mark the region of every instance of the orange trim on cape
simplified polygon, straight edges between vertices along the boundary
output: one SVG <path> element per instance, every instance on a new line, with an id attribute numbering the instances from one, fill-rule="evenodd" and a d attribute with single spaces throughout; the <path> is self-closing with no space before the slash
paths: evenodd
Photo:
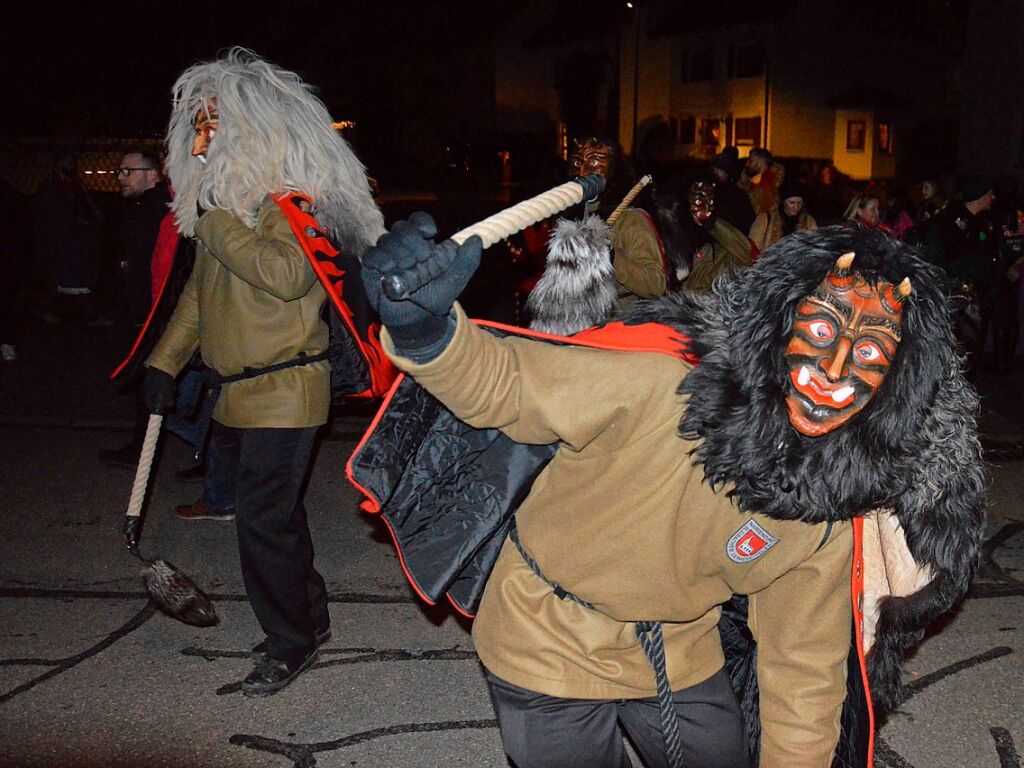
<path id="1" fill-rule="evenodd" d="M 348 328 L 365 359 L 370 380 L 370 388 L 348 397 L 370 399 L 379 397 L 389 390 L 399 373 L 385 354 L 380 342 L 380 323 L 376 322 L 370 323 L 365 340 L 360 334 L 356 326 L 352 311 L 343 298 L 343 279 L 346 273 L 337 267 L 331 259 L 339 253 L 323 233 L 312 212 L 312 200 L 300 192 L 287 192 L 273 198 L 284 214 L 335 309 Z M 305 210 L 298 204 L 287 204 L 296 200 L 306 203 Z"/>
<path id="2" fill-rule="evenodd" d="M 864 616 L 863 609 L 864 577 L 863 544 L 863 531 L 864 521 L 863 517 L 857 517 L 852 520 L 854 541 L 853 562 L 851 573 L 851 595 L 855 632 L 855 642 L 865 694 L 869 723 L 867 762 L 866 768 L 872 768 L 873 762 L 875 735 L 875 717 L 872 701 L 863 641 Z"/>

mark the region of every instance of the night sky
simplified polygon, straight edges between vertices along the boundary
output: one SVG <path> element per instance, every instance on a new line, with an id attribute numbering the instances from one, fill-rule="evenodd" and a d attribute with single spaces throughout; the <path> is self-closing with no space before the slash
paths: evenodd
<path id="1" fill-rule="evenodd" d="M 257 0 L 203 3 L 143 0 L 137 3 L 83 2 L 64 12 L 55 5 L 29 4 L 17 9 L 0 32 L 4 59 L 3 100 L 6 105 L 0 129 L 5 136 L 113 136 L 162 135 L 166 127 L 171 87 L 179 72 L 196 61 L 213 59 L 224 47 L 241 44 L 284 67 L 296 70 L 319 89 L 332 114 L 341 119 L 371 108 L 366 95 L 374 93 L 374 78 L 384 79 L 390 71 L 371 62 L 443 55 L 445 48 L 486 36 L 496 17 L 492 4 L 459 0 L 367 0 L 363 2 L 305 2 Z"/>

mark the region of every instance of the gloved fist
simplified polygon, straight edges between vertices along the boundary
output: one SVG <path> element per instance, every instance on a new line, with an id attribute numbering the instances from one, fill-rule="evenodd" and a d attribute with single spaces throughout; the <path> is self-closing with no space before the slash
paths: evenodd
<path id="1" fill-rule="evenodd" d="M 450 239 L 437 244 L 431 240 L 437 233 L 436 223 L 426 212 L 414 212 L 408 220 L 399 222 L 362 256 L 362 274 L 368 298 L 386 326 L 392 329 L 398 326 L 411 326 L 429 321 L 433 318 L 446 318 L 455 300 L 463 290 L 478 267 L 482 250 L 482 241 L 475 235 L 460 246 Z M 383 289 L 383 282 L 397 276 L 407 287 L 407 296 L 398 300 L 390 298 Z"/>
<path id="2" fill-rule="evenodd" d="M 173 408 L 175 397 L 175 390 L 174 377 L 160 369 L 148 367 L 143 384 L 143 398 L 146 408 L 153 414 L 163 415 Z"/>

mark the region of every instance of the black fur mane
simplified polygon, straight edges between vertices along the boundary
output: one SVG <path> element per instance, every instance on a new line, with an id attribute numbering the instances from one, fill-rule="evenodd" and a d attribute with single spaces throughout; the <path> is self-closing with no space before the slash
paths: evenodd
<path id="1" fill-rule="evenodd" d="M 875 509 L 893 509 L 902 524 L 911 553 L 919 563 L 931 565 L 937 578 L 911 598 L 887 600 L 883 606 L 875 657 L 883 653 L 883 680 L 876 680 L 875 698 L 888 707 L 898 700 L 900 652 L 919 640 L 924 627 L 965 593 L 977 565 L 984 508 L 984 479 L 976 427 L 977 395 L 963 376 L 940 270 L 919 258 L 911 249 L 877 229 L 837 226 L 794 234 L 775 243 L 749 270 L 719 279 L 709 294 L 678 293 L 634 305 L 629 322 L 659 322 L 675 327 L 692 340 L 690 350 L 702 360 L 677 389 L 690 400 L 680 424 L 680 435 L 698 441 L 696 456 L 713 486 L 727 487 L 742 509 L 781 519 L 811 522 L 847 520 Z M 817 287 L 841 253 L 855 252 L 854 268 L 869 282 L 912 280 L 912 293 L 904 307 L 902 340 L 882 387 L 869 404 L 842 427 L 820 437 L 808 438 L 791 428 L 785 404 L 788 370 L 784 357 L 798 303 Z"/>

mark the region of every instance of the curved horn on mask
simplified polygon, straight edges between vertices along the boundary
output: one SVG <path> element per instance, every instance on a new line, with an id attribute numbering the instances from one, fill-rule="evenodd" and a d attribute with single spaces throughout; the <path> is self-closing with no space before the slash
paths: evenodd
<path id="1" fill-rule="evenodd" d="M 883 301 L 890 310 L 896 312 L 900 311 L 912 292 L 912 285 L 909 277 L 905 277 L 897 286 L 887 286 L 882 294 Z"/>
<path id="2" fill-rule="evenodd" d="M 848 288 L 853 283 L 853 271 L 852 267 L 855 257 L 855 253 L 851 251 L 843 254 L 837 259 L 834 266 L 827 276 L 826 280 L 837 288 Z"/>

